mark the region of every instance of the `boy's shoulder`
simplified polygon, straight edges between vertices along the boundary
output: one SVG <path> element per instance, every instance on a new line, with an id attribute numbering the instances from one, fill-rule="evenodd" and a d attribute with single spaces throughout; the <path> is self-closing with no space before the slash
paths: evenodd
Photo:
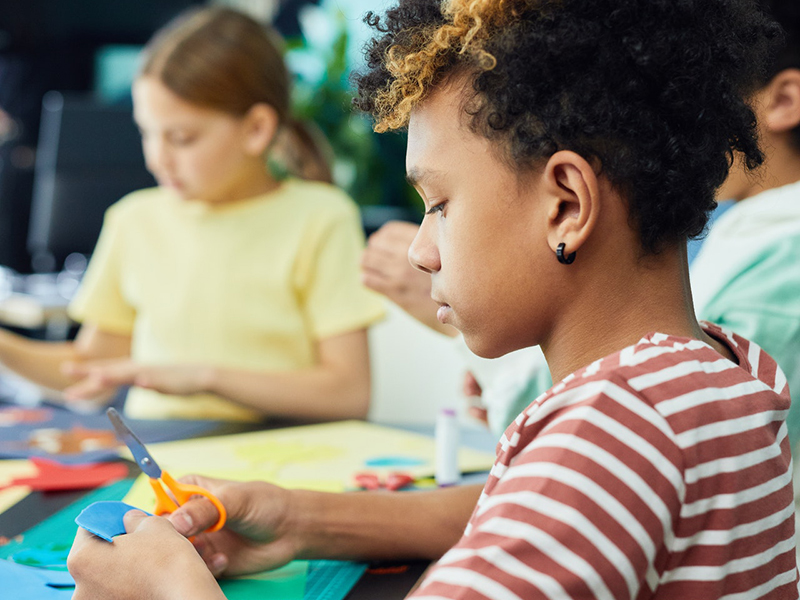
<path id="1" fill-rule="evenodd" d="M 750 396 L 777 410 L 788 409 L 789 401 L 786 379 L 776 362 L 757 345 L 719 326 L 703 323 L 704 331 L 728 346 L 736 358 L 734 362 L 722 356 L 706 343 L 699 340 L 658 333 L 648 334 L 636 343 L 618 352 L 603 358 L 573 373 L 536 399 L 520 417 L 518 425 L 536 420 L 546 420 L 565 410 L 590 405 L 603 411 L 623 409 L 650 414 L 650 418 L 666 423 L 679 414 L 696 407 L 736 397 Z M 725 418 L 726 407 L 719 411 L 698 411 L 693 419 L 710 421 Z"/>

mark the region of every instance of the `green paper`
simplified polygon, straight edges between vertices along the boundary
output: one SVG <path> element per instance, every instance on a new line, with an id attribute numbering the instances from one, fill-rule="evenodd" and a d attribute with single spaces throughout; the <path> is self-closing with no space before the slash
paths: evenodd
<path id="1" fill-rule="evenodd" d="M 322 560 L 314 560 L 309 563 L 308 579 L 305 591 L 304 600 L 343 600 L 368 568 L 366 564 L 346 561 Z"/>
<path id="2" fill-rule="evenodd" d="M 272 600 L 343 600 L 366 569 L 366 564 L 341 561 L 318 561 L 295 561 L 274 571 L 221 581 L 220 585 L 228 600 L 252 600 L 268 598 Z M 0 558 L 29 564 L 46 562 L 52 570 L 66 570 L 66 557 L 74 539 L 77 529 L 74 519 L 85 508 L 96 501 L 121 500 L 130 489 L 133 480 L 123 480 L 108 486 L 91 491 L 80 499 L 25 532 L 21 539 L 15 539 L 0 548 Z"/>
<path id="3" fill-rule="evenodd" d="M 228 600 L 262 600 L 267 598 L 277 600 L 303 600 L 307 577 L 308 567 L 308 561 L 294 561 L 283 567 L 269 572 L 220 581 L 220 586 Z"/>
<path id="4" fill-rule="evenodd" d="M 0 558 L 10 559 L 16 562 L 25 562 L 16 560 L 15 555 L 20 552 L 24 556 L 36 555 L 37 551 L 43 553 L 49 552 L 59 547 L 69 549 L 73 543 L 77 530 L 75 519 L 85 507 L 96 501 L 111 500 L 119 500 L 128 492 L 132 484 L 132 480 L 128 479 L 92 491 L 70 505 L 26 531 L 20 539 L 13 539 L 7 544 L 0 547 Z M 62 565 L 50 564 L 55 568 L 66 569 L 65 561 Z"/>
<path id="5" fill-rule="evenodd" d="M 48 569 L 66 570 L 66 557 L 78 530 L 74 520 L 84 508 L 97 501 L 120 500 L 130 489 L 133 480 L 123 480 L 112 485 L 94 490 L 75 502 L 25 532 L 21 539 L 15 539 L 0 548 L 0 557 L 27 564 L 47 562 Z M 283 567 L 273 571 L 220 581 L 220 585 L 229 600 L 245 600 L 269 598 L 273 600 L 303 600 L 308 570 L 308 561 L 295 561 Z"/>

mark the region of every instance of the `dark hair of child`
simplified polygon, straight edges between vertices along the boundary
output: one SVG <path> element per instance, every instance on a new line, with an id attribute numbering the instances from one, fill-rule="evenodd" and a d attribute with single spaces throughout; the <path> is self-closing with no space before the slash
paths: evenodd
<path id="1" fill-rule="evenodd" d="M 450 0 L 403 0 L 382 19 L 371 12 L 365 20 L 380 32 L 367 49 L 367 70 L 355 76 L 359 94 L 353 104 L 376 117 L 376 132 L 405 127 L 410 111 L 439 83 L 449 77 L 466 74 L 472 78 L 472 92 L 463 102 L 473 131 L 498 142 L 504 157 L 521 175 L 558 150 L 572 150 L 596 164 L 628 201 L 631 221 L 639 233 L 644 254 L 655 253 L 703 232 L 709 211 L 715 206 L 715 190 L 725 179 L 736 152 L 752 170 L 764 160 L 758 145 L 755 115 L 745 100 L 763 81 L 773 45 L 781 38 L 780 28 L 751 0 Z"/>

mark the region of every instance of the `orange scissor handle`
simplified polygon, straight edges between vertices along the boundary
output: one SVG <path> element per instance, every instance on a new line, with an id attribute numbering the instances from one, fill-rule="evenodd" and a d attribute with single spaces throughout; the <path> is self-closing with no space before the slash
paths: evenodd
<path id="1" fill-rule="evenodd" d="M 150 479 L 150 484 L 156 494 L 156 505 L 154 513 L 159 516 L 174 512 L 179 506 L 184 504 L 194 496 L 202 496 L 209 500 L 216 508 L 219 514 L 218 521 L 211 527 L 206 530 L 207 533 L 217 531 L 223 527 L 226 521 L 227 513 L 221 502 L 210 492 L 204 488 L 195 485 L 180 483 L 173 479 L 166 471 L 162 471 L 160 479 Z M 164 485 L 168 488 L 174 497 L 174 501 L 166 492 Z"/>

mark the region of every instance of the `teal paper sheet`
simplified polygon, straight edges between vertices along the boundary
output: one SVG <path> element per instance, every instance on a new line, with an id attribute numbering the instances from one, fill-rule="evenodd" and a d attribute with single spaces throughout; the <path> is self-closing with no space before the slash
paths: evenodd
<path id="1" fill-rule="evenodd" d="M 62 570 L 66 570 L 66 559 L 77 530 L 74 520 L 85 507 L 97 501 L 120 500 L 129 490 L 134 480 L 122 480 L 111 485 L 93 490 L 82 498 L 26 531 L 20 540 L 13 539 L 7 544 L 0 547 L 0 557 L 31 566 L 43 566 Z"/>
<path id="2" fill-rule="evenodd" d="M 309 562 L 307 582 L 304 596 L 304 600 L 343 600 L 365 572 L 367 564 L 342 561 L 315 560 Z"/>
<path id="3" fill-rule="evenodd" d="M 228 600 L 253 600 L 267 598 L 274 600 L 343 600 L 364 572 L 367 565 L 343 561 L 295 561 L 280 569 L 244 578 L 223 580 L 220 585 Z M 97 489 L 25 532 L 21 539 L 15 539 L 0 548 L 0 559 L 9 559 L 21 564 L 58 570 L 66 570 L 66 559 L 77 529 L 74 520 L 86 506 L 98 501 L 121 500 L 132 486 L 132 480 L 124 480 L 105 487 Z M 13 589 L 13 582 L 4 583 L 6 589 Z"/>

